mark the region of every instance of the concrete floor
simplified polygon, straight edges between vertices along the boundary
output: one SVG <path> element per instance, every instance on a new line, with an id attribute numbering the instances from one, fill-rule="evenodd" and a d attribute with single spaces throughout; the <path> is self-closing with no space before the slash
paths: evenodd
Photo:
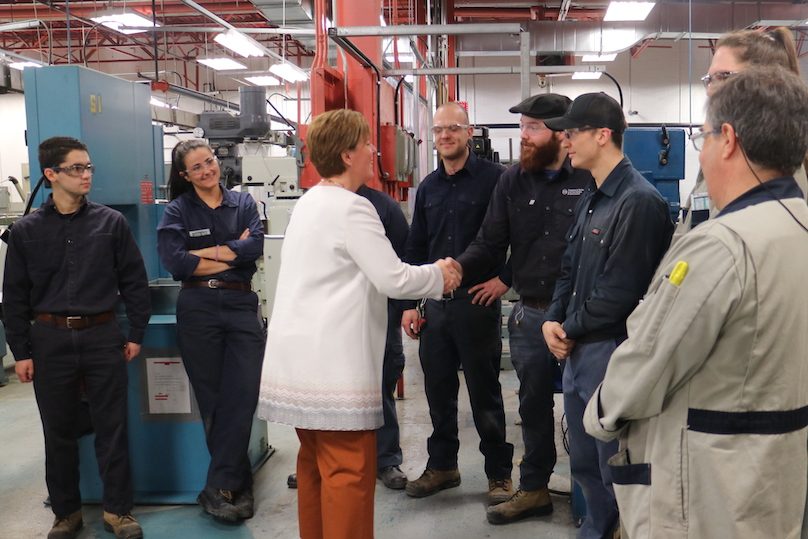
<path id="1" fill-rule="evenodd" d="M 460 425 L 461 450 L 459 462 L 462 485 L 425 499 L 408 498 L 402 491 L 390 491 L 377 481 L 375 523 L 376 539 L 461 539 L 573 538 L 577 533 L 572 521 L 568 497 L 554 496 L 554 514 L 504 526 L 491 526 L 485 520 L 485 495 L 487 487 L 482 456 L 478 450 L 479 439 L 473 424 L 466 391 L 461 384 Z M 286 488 L 286 478 L 294 469 L 298 443 L 293 428 L 269 424 L 269 439 L 276 452 L 257 473 L 255 481 L 257 508 L 255 517 L 242 525 L 232 526 L 216 523 L 195 506 L 137 506 L 134 511 L 149 539 L 263 538 L 292 539 L 297 537 L 296 491 Z M 23 539 L 45 537 L 53 519 L 52 512 L 42 504 L 47 495 L 44 480 L 44 454 L 41 427 L 31 385 L 21 385 L 12 374 L 11 381 L 0 389 L 0 426 L 3 460 L 0 469 L 0 539 Z M 407 364 L 405 371 L 405 399 L 398 402 L 404 460 L 402 470 L 414 479 L 420 475 L 426 462 L 426 440 L 431 428 L 423 387 L 423 377 L 417 357 L 417 346 L 405 337 Z M 523 453 L 520 429 L 516 424 L 518 401 L 515 391 L 519 384 L 513 370 L 501 374 L 508 429 L 508 440 L 516 446 L 515 459 Z M 87 504 L 84 508 L 85 528 L 78 537 L 84 539 L 113 537 L 102 529 L 100 507 Z M 569 460 L 562 446 L 557 428 L 558 465 L 549 487 L 561 491 L 569 491 Z M 557 394 L 556 417 L 560 420 L 562 408 Z M 514 480 L 518 483 L 518 469 L 515 465 Z"/>

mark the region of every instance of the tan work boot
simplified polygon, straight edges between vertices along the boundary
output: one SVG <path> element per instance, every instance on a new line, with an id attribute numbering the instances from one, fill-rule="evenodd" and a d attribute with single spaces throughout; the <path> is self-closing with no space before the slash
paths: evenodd
<path id="1" fill-rule="evenodd" d="M 114 533 L 116 539 L 140 539 L 144 536 L 141 527 L 135 518 L 129 513 L 122 515 L 118 515 L 104 511 L 103 515 L 104 527 L 106 531 Z"/>
<path id="2" fill-rule="evenodd" d="M 491 507 L 487 508 L 487 519 L 490 524 L 504 524 L 514 522 L 532 516 L 541 516 L 550 514 L 553 510 L 552 502 L 549 495 L 549 491 L 546 487 L 541 489 L 533 491 L 525 491 L 520 489 L 507 501 Z"/>
<path id="3" fill-rule="evenodd" d="M 462 483 L 458 469 L 450 470 L 437 470 L 426 468 L 422 475 L 416 481 L 408 481 L 405 488 L 406 494 L 412 497 L 420 498 L 432 495 L 442 490 L 459 486 Z"/>
<path id="4" fill-rule="evenodd" d="M 82 512 L 79 510 L 63 518 L 56 517 L 53 525 L 46 539 L 74 539 L 83 526 Z"/>
<path id="5" fill-rule="evenodd" d="M 514 494 L 512 481 L 509 477 L 508 479 L 488 479 L 488 505 L 493 506 L 505 502 L 511 498 Z"/>

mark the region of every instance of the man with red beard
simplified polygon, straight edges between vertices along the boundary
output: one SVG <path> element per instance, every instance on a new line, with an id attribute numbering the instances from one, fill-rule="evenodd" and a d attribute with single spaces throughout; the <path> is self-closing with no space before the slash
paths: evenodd
<path id="1" fill-rule="evenodd" d="M 411 338 L 420 338 L 419 355 L 424 374 L 424 383 L 433 430 L 427 442 L 429 458 L 425 470 L 419 479 L 407 483 L 405 490 L 409 496 L 419 498 L 429 496 L 445 489 L 459 486 L 461 480 L 458 468 L 458 396 L 459 388 L 458 367 L 462 366 L 474 420 L 480 439 L 480 450 L 485 458 L 485 471 L 488 478 L 488 504 L 504 502 L 512 495 L 511 479 L 513 448 L 505 439 L 505 417 L 499 376 L 501 355 L 501 306 L 498 300 L 485 303 L 474 301 L 473 286 L 503 272 L 504 260 L 472 279 L 464 277 L 459 288 L 441 300 L 426 300 L 423 305 L 424 317 L 420 316 L 414 305 L 402 315 L 402 326 Z M 434 116 L 432 131 L 440 160 L 437 169 L 428 175 L 418 187 L 405 259 L 412 264 L 428 263 L 446 257 L 457 257 L 472 242 L 484 217 L 493 190 L 503 170 L 502 166 L 479 158 L 470 152 L 469 141 L 473 132 L 466 110 L 451 101 L 439 107 Z"/>
<path id="2" fill-rule="evenodd" d="M 488 304 L 499 298 L 512 285 L 521 298 L 511 312 L 508 324 L 511 358 L 520 382 L 519 398 L 525 451 L 520 467 L 520 487 L 508 501 L 488 508 L 487 517 L 492 524 L 504 524 L 528 517 L 549 514 L 553 509 L 547 486 L 556 461 L 553 412 L 555 380 L 560 378 L 559 366 L 545 344 L 540 328 L 545 319 L 545 312 L 551 301 L 566 244 L 566 233 L 573 220 L 575 206 L 583 192 L 593 181 L 589 172 L 573 168 L 561 143 L 563 134 L 549 130 L 542 120 L 564 115 L 571 102 L 566 96 L 549 93 L 530 97 L 509 110 L 513 113 L 520 113 L 521 151 L 519 164 L 511 166 L 502 176 L 495 189 L 483 223 L 475 240 L 457 260 L 470 280 L 503 263 L 509 245 L 512 282 L 497 276 L 471 289 L 477 292 L 472 302 Z"/>

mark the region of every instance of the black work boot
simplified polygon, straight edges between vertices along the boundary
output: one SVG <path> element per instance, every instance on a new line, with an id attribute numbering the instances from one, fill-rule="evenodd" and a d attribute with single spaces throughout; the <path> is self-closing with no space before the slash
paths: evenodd
<path id="1" fill-rule="evenodd" d="M 405 488 L 407 483 L 407 476 L 401 471 L 400 467 L 396 465 L 397 466 L 389 466 L 379 469 L 377 476 L 387 488 L 395 490 L 401 490 Z"/>
<path id="2" fill-rule="evenodd" d="M 238 491 L 235 495 L 233 503 L 237 511 L 238 517 L 241 519 L 248 519 L 254 517 L 254 496 L 252 487 L 248 487 L 248 488 Z"/>
<path id="3" fill-rule="evenodd" d="M 198 496 L 197 501 L 202 507 L 204 511 L 218 520 L 231 523 L 238 522 L 240 519 L 238 511 L 234 504 L 234 497 L 232 491 L 224 489 L 217 489 L 210 487 L 206 487 Z"/>

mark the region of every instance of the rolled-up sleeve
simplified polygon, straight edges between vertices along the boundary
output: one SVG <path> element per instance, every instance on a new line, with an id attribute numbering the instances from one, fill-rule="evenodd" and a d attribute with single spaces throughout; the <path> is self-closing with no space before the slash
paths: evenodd
<path id="1" fill-rule="evenodd" d="M 178 201 L 176 200 L 167 206 L 158 229 L 158 254 L 163 265 L 172 275 L 175 280 L 180 281 L 189 279 L 198 265 L 200 260 L 198 256 L 189 253 L 187 247 L 187 232 L 184 226 Z"/>
<path id="2" fill-rule="evenodd" d="M 231 265 L 235 266 L 239 266 L 252 263 L 263 255 L 264 234 L 263 226 L 260 219 L 254 199 L 249 194 L 243 193 L 239 202 L 239 227 L 238 234 L 240 235 L 243 230 L 248 228 L 251 231 L 249 237 L 243 240 L 237 239 L 226 241 L 225 245 L 231 249 L 237 256 Z"/>

